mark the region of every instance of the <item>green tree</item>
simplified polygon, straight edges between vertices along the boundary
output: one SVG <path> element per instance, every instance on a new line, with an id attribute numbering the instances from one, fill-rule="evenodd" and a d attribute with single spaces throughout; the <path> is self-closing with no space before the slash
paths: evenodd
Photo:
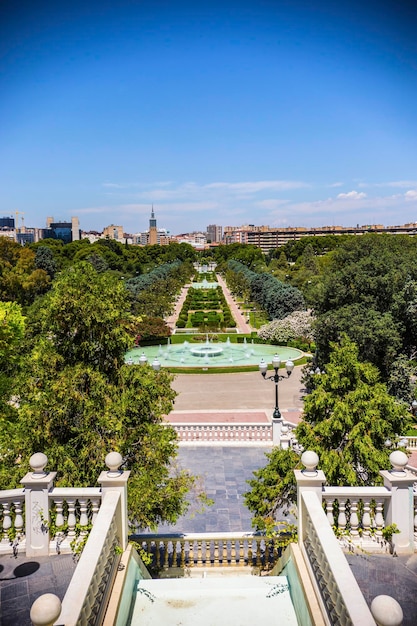
<path id="1" fill-rule="evenodd" d="M 279 520 L 293 511 L 296 500 L 296 482 L 293 470 L 300 465 L 300 457 L 291 449 L 285 450 L 277 447 L 265 455 L 268 460 L 267 466 L 253 472 L 254 478 L 247 481 L 251 489 L 244 496 L 245 504 L 253 514 L 252 525 L 258 530 L 268 530 Z"/>
<path id="2" fill-rule="evenodd" d="M 124 283 L 108 273 L 98 273 L 89 262 L 84 262 L 73 266 L 57 278 L 51 291 L 45 296 L 42 307 L 41 324 L 42 334 L 51 336 L 55 350 L 63 357 L 67 365 L 76 365 L 80 362 L 93 367 L 111 377 L 124 362 L 124 354 L 132 344 L 132 337 L 127 333 L 131 317 L 129 312 L 130 302 Z"/>
<path id="3" fill-rule="evenodd" d="M 372 485 L 381 483 L 380 470 L 388 467 L 390 451 L 385 444 L 388 440 L 394 443 L 413 421 L 407 406 L 397 401 L 388 394 L 385 384 L 381 383 L 378 370 L 371 364 L 358 361 L 358 347 L 345 337 L 340 343 L 332 346 L 330 361 L 326 366 L 325 373 L 313 374 L 315 379 L 312 392 L 305 399 L 303 421 L 296 427 L 295 436 L 303 449 L 315 451 L 319 457 L 319 467 L 323 470 L 329 485 Z M 255 478 L 249 481 L 251 489 L 245 496 L 245 502 L 254 515 L 256 527 L 263 528 L 271 525 L 271 519 L 276 521 L 277 514 L 287 510 L 295 501 L 296 493 L 293 470 L 299 467 L 300 457 L 293 451 L 277 449 L 268 455 L 269 461 L 267 465 L 254 473 Z"/>
<path id="4" fill-rule="evenodd" d="M 384 444 L 388 440 L 395 442 L 399 436 L 411 423 L 411 416 L 406 405 L 400 403 L 390 396 L 385 384 L 381 382 L 377 368 L 371 364 L 358 361 L 358 346 L 345 337 L 340 343 L 333 345 L 330 360 L 325 369 L 325 373 L 317 375 L 315 389 L 305 398 L 303 421 L 297 426 L 296 436 L 303 448 L 313 450 L 319 455 L 321 468 L 325 472 L 328 483 L 334 485 L 368 485 L 380 483 L 379 471 L 389 465 L 389 451 Z"/>
<path id="5" fill-rule="evenodd" d="M 7 424 L 7 446 L 5 433 L 1 450 L 0 489 L 17 483 L 21 475 L 21 466 L 26 466 L 33 452 L 43 451 L 58 474 L 57 485 L 94 486 L 106 454 L 111 450 L 119 451 L 123 456 L 125 469 L 131 470 L 129 497 L 129 511 L 131 523 L 141 527 L 152 527 L 163 521 L 174 522 L 187 508 L 186 493 L 195 481 L 187 472 L 175 470 L 177 442 L 174 430 L 162 419 L 172 408 L 175 392 L 171 389 L 172 376 L 165 370 L 156 372 L 149 366 L 131 366 L 124 364 L 125 349 L 133 344 L 133 336 L 128 335 L 133 321 L 129 312 L 130 302 L 122 282 L 111 275 L 97 273 L 90 263 L 82 263 L 61 274 L 38 308 L 38 319 L 31 329 L 30 349 L 25 352 L 20 374 L 15 381 L 15 392 L 19 399 L 18 422 Z"/>

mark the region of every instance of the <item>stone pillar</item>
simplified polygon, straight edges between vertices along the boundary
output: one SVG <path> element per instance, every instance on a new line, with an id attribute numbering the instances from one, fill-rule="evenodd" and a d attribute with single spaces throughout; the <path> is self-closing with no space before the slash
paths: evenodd
<path id="1" fill-rule="evenodd" d="M 281 431 L 281 435 L 280 442 L 279 444 L 282 449 L 289 449 L 291 444 L 292 436 L 288 426 L 284 425 L 283 424 Z"/>
<path id="2" fill-rule="evenodd" d="M 45 454 L 41 453 L 37 453 L 32 455 L 29 462 L 33 472 L 29 472 L 20 482 L 25 488 L 25 521 L 26 543 L 26 556 L 30 557 L 37 556 L 49 556 L 49 499 L 48 495 L 53 487 L 54 481 L 56 476 L 56 472 L 45 472 L 45 468 L 48 460 Z"/>
<path id="3" fill-rule="evenodd" d="M 281 436 L 283 425 L 283 420 L 281 419 L 276 419 L 272 418 L 272 440 L 273 446 L 281 447 Z"/>
<path id="4" fill-rule="evenodd" d="M 302 470 L 294 470 L 297 484 L 297 497 L 298 519 L 298 535 L 300 543 L 305 539 L 304 535 L 305 519 L 301 495 L 303 491 L 311 491 L 315 492 L 319 501 L 322 502 L 322 494 L 323 486 L 326 481 L 324 472 L 316 469 L 318 464 L 319 458 L 317 454 L 313 451 L 305 451 L 301 457 L 301 461 L 306 468 Z"/>
<path id="5" fill-rule="evenodd" d="M 391 495 L 385 517 L 385 526 L 395 524 L 400 532 L 392 535 L 392 542 L 396 553 L 414 553 L 414 498 L 413 485 L 415 481 L 415 476 L 405 468 L 408 462 L 408 457 L 404 452 L 397 450 L 390 454 L 390 459 L 393 469 L 389 471 L 381 471 L 380 473 L 384 480 L 384 486 L 390 490 Z"/>
<path id="6" fill-rule="evenodd" d="M 118 535 L 121 546 L 125 551 L 128 543 L 128 523 L 127 500 L 127 482 L 131 471 L 121 471 L 119 468 L 123 460 L 121 455 L 117 452 L 111 452 L 106 457 L 105 462 L 110 471 L 102 471 L 97 481 L 102 487 L 102 502 L 105 498 L 106 492 L 112 491 L 116 491 L 120 492 L 121 497 L 120 501 L 121 505 L 119 510 L 120 512 L 117 517 L 117 523 Z"/>

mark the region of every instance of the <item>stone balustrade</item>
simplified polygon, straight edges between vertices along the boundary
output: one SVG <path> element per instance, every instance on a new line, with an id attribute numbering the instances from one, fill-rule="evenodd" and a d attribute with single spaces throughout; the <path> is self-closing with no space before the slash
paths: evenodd
<path id="1" fill-rule="evenodd" d="M 80 543 L 95 523 L 100 508 L 102 495 L 100 488 L 85 488 L 81 489 L 69 488 L 54 488 L 48 493 L 50 515 L 54 520 L 54 531 L 51 535 L 50 551 L 54 550 L 58 553 L 70 552 L 73 548 L 71 544 L 78 534 Z"/>
<path id="2" fill-rule="evenodd" d="M 328 487 L 324 486 L 322 496 L 327 518 L 331 526 L 335 529 L 336 533 L 342 536 L 348 534 L 351 540 L 359 540 L 374 539 L 379 543 L 382 539 L 382 532 L 385 525 L 385 512 L 388 508 L 388 502 L 392 493 L 385 487 Z"/>
<path id="3" fill-rule="evenodd" d="M 19 542 L 24 542 L 24 511 L 25 497 L 23 489 L 12 489 L 14 490 L 0 491 L 0 554 L 5 553 L 16 552 Z"/>
<path id="4" fill-rule="evenodd" d="M 417 436 L 406 436 L 402 439 L 407 440 L 407 449 L 411 451 L 416 450 L 417 450 Z"/>
<path id="5" fill-rule="evenodd" d="M 31 466 L 33 471 L 28 473 L 22 480 L 25 488 L 0 491 L 0 554 L 16 554 L 20 551 L 29 556 L 46 556 L 55 552 L 73 552 L 76 543 L 82 543 L 95 523 L 101 506 L 104 494 L 109 487 L 120 492 L 123 502 L 123 523 L 119 533 L 123 544 L 127 544 L 128 525 L 127 521 L 125 489 L 128 472 L 105 472 L 98 478 L 102 486 L 94 488 L 58 488 L 53 485 L 57 473 L 45 471 L 47 459 L 41 452 L 31 456 Z M 109 479 L 108 474 L 112 474 Z"/>
<path id="6" fill-rule="evenodd" d="M 211 533 L 206 533 L 202 535 L 188 534 L 179 536 L 145 535 L 138 535 L 133 538 L 152 559 L 152 567 L 158 570 L 185 569 L 196 567 L 255 567 L 259 569 L 270 569 L 274 566 L 282 551 L 279 542 L 249 533 L 242 534 L 232 533 L 217 534 Z"/>
<path id="7" fill-rule="evenodd" d="M 272 445 L 272 428 L 271 424 L 252 424 L 244 423 L 222 424 L 203 424 L 172 424 L 177 434 L 180 444 L 203 444 L 205 445 L 215 443 L 226 445 L 230 443 L 239 444 Z"/>

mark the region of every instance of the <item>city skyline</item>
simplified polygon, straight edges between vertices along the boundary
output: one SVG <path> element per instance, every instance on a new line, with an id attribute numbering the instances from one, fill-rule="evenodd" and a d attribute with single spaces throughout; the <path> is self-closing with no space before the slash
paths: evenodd
<path id="1" fill-rule="evenodd" d="M 318 2 L 312 7 L 304 1 L 247 1 L 195 5 L 185 1 L 99 2 L 95 0 L 34 3 L 5 1 L 0 8 L 0 93 L 0 179 L 1 183 L 0 214 L 5 217 L 22 211 L 27 226 L 42 226 L 49 214 L 63 220 L 77 214 L 82 230 L 99 230 L 111 223 L 122 224 L 126 233 L 146 230 L 152 203 L 159 226 L 175 233 L 205 230 L 208 224 L 231 226 L 251 224 L 281 228 L 381 224 L 388 226 L 417 221 L 417 136 L 415 126 L 417 95 L 417 68 L 416 15 L 412 8 L 394 3 Z"/>

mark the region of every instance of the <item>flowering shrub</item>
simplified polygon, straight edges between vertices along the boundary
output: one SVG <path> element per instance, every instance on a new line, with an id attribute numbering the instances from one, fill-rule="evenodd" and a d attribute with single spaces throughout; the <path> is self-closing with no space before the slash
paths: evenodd
<path id="1" fill-rule="evenodd" d="M 309 342 L 314 340 L 312 325 L 314 318 L 310 310 L 305 311 L 296 311 L 281 319 L 276 319 L 265 325 L 259 329 L 258 336 L 263 340 L 274 343 L 284 343 L 297 338 L 302 338 Z"/>

